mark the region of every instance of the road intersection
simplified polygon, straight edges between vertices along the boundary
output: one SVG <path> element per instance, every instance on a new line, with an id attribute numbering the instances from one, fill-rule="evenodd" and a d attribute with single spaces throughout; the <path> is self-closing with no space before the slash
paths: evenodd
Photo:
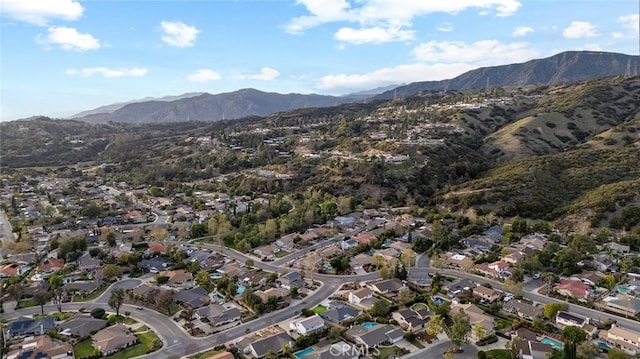
<path id="1" fill-rule="evenodd" d="M 303 308 L 311 308 L 321 303 L 329 297 L 345 283 L 374 280 L 379 278 L 378 271 L 361 275 L 335 275 L 306 272 L 305 277 L 320 282 L 321 286 L 317 290 L 301 300 L 294 301 L 289 307 L 263 315 L 257 320 L 251 321 L 205 337 L 192 337 L 175 322 L 166 316 L 149 309 L 137 310 L 131 305 L 123 305 L 121 311 L 129 311 L 133 318 L 151 327 L 166 344 L 156 352 L 142 356 L 139 358 L 180 357 L 208 350 L 218 345 L 233 341 L 250 332 L 256 332 L 293 317 L 301 312 Z M 224 253 L 225 255 L 242 263 L 252 260 L 257 268 L 282 274 L 295 270 L 283 265 L 289 261 L 298 259 L 311 251 L 302 250 L 275 262 L 261 262 L 246 254 L 216 244 L 202 243 L 194 243 L 191 245 Z M 142 282 L 138 279 L 125 279 L 114 284 L 98 298 L 90 302 L 64 303 L 63 310 L 90 310 L 97 307 L 105 308 L 111 292 L 114 288 L 133 288 Z M 502 283 L 488 278 L 469 273 L 445 269 L 429 268 L 429 258 L 425 255 L 420 255 L 415 265 L 431 273 L 438 273 L 447 276 L 469 279 L 477 283 L 490 282 L 494 288 L 504 290 Z M 614 317 L 621 326 L 640 332 L 640 323 L 620 316 L 610 316 L 600 311 L 576 305 L 570 304 L 569 311 L 588 318 L 599 319 Z M 36 314 L 40 312 L 39 306 L 17 310 L 8 309 L 3 318 L 11 321 L 19 316 Z M 543 304 L 564 301 L 539 294 L 535 290 L 526 292 L 526 296 L 536 302 Z M 443 349 L 445 344 L 439 344 L 435 350 L 432 346 L 412 354 L 408 358 L 412 359 L 431 351 Z M 318 245 L 318 248 L 333 244 L 342 239 L 335 237 Z M 44 309 L 50 312 L 57 310 L 55 305 L 47 305 Z"/>

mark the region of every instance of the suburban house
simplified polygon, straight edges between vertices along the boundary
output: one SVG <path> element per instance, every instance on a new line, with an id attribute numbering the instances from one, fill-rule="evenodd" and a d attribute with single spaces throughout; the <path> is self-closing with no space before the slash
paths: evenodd
<path id="1" fill-rule="evenodd" d="M 349 302 L 352 304 L 360 305 L 365 299 L 368 299 L 373 297 L 373 292 L 371 289 L 364 287 L 366 288 L 361 288 L 357 290 L 349 292 Z"/>
<path id="2" fill-rule="evenodd" d="M 161 271 L 166 270 L 166 268 L 170 267 L 170 264 L 160 257 L 157 256 L 150 259 L 144 259 L 140 261 L 139 266 L 143 268 L 152 273 L 158 273 Z"/>
<path id="3" fill-rule="evenodd" d="M 545 344 L 538 341 L 536 333 L 530 331 L 520 327 L 513 338 L 513 342 L 515 350 L 517 354 L 517 358 L 524 359 L 547 359 L 553 351 L 553 347 L 549 344 Z"/>
<path id="4" fill-rule="evenodd" d="M 38 265 L 37 270 L 42 273 L 52 273 L 57 270 L 63 268 L 65 263 L 63 259 L 46 258 Z"/>
<path id="5" fill-rule="evenodd" d="M 614 296 L 607 296 L 602 299 L 603 308 L 610 311 L 623 315 L 628 316 L 635 316 L 640 313 L 640 300 L 638 297 L 624 294 L 617 294 Z"/>
<path id="6" fill-rule="evenodd" d="M 321 314 L 322 318 L 329 322 L 338 324 L 356 317 L 362 313 L 360 310 L 354 308 L 349 306 L 344 303 L 340 302 L 332 302 L 328 310 Z"/>
<path id="7" fill-rule="evenodd" d="M 73 350 L 70 344 L 56 342 L 53 339 L 46 335 L 41 335 L 36 337 L 31 337 L 25 338 L 22 342 L 17 345 L 12 345 L 6 354 L 6 358 L 15 359 L 44 358 L 67 359 L 74 359 Z"/>
<path id="8" fill-rule="evenodd" d="M 240 280 L 246 285 L 253 287 L 263 285 L 265 284 L 267 280 L 266 276 L 260 273 L 254 272 L 246 272 L 240 276 Z"/>
<path id="9" fill-rule="evenodd" d="M 397 321 L 400 326 L 404 329 L 411 331 L 417 331 L 421 330 L 425 328 L 428 322 L 429 318 L 429 311 L 425 309 L 415 311 L 411 309 L 407 308 L 398 310 L 392 313 L 392 318 Z"/>
<path id="10" fill-rule="evenodd" d="M 564 311 L 559 311 L 556 316 L 556 324 L 562 327 L 571 326 L 575 326 L 581 328 L 590 323 L 588 318 L 580 317 Z"/>
<path id="11" fill-rule="evenodd" d="M 262 291 L 264 290 L 259 290 L 254 292 L 254 294 L 261 298 L 262 301 L 266 303 L 270 297 L 282 298 L 286 298 L 290 295 L 290 291 L 283 288 L 269 288 L 269 289 Z"/>
<path id="12" fill-rule="evenodd" d="M 58 325 L 59 333 L 62 335 L 79 338 L 86 337 L 92 333 L 104 328 L 107 326 L 107 320 L 94 318 L 90 316 L 81 315 L 77 315 L 69 319 Z"/>
<path id="13" fill-rule="evenodd" d="M 543 316 L 544 310 L 542 307 L 534 306 L 520 300 L 511 300 L 511 301 L 504 303 L 502 307 L 502 310 L 507 313 L 518 316 L 518 317 L 532 322 L 534 318 Z"/>
<path id="14" fill-rule="evenodd" d="M 394 293 L 398 292 L 400 288 L 404 287 L 404 285 L 400 279 L 396 278 L 389 279 L 383 280 L 368 283 L 368 287 L 374 291 L 381 293 L 381 294 Z"/>
<path id="15" fill-rule="evenodd" d="M 577 278 L 584 282 L 586 284 L 593 287 L 597 286 L 601 279 L 605 277 L 605 274 L 597 271 L 585 271 L 580 274 L 574 275 L 573 274 L 572 278 Z"/>
<path id="16" fill-rule="evenodd" d="M 474 288 L 472 292 L 473 295 L 489 302 L 494 302 L 498 300 L 499 300 L 502 295 L 502 292 L 500 292 L 494 289 L 486 287 L 481 285 Z"/>
<path id="17" fill-rule="evenodd" d="M 365 266 L 370 265 L 372 265 L 373 261 L 373 258 L 369 255 L 362 253 L 361 253 L 357 255 L 352 259 L 351 259 L 350 263 L 353 270 L 362 270 Z"/>
<path id="18" fill-rule="evenodd" d="M 280 249 L 276 244 L 269 244 L 254 249 L 254 254 L 262 260 L 273 260 L 275 257 L 275 253 L 279 253 Z"/>
<path id="19" fill-rule="evenodd" d="M 599 339 L 604 341 L 608 344 L 621 349 L 630 354 L 633 355 L 640 353 L 640 333 L 620 327 L 615 324 L 608 330 L 601 330 L 598 335 Z"/>
<path id="20" fill-rule="evenodd" d="M 46 317 L 38 319 L 34 319 L 25 317 L 20 317 L 9 323 L 6 328 L 6 337 L 11 338 L 23 336 L 38 335 L 46 334 L 48 330 L 55 328 L 55 319 L 52 317 Z"/>
<path id="21" fill-rule="evenodd" d="M 354 248 L 360 243 L 354 239 L 347 239 L 349 240 L 345 240 L 341 241 L 341 249 L 344 250 L 348 250 L 352 248 Z"/>
<path id="22" fill-rule="evenodd" d="M 474 267 L 473 259 L 469 257 L 459 253 L 455 254 L 451 253 L 447 253 L 443 260 L 443 266 L 446 268 L 466 270 Z"/>
<path id="23" fill-rule="evenodd" d="M 224 306 L 217 304 L 213 304 L 197 309 L 196 312 L 197 316 L 202 320 L 207 321 L 214 326 L 219 326 L 241 320 L 241 314 L 238 308 L 234 307 L 230 308 L 225 308 Z"/>
<path id="24" fill-rule="evenodd" d="M 283 275 L 276 279 L 276 284 L 284 289 L 289 290 L 292 288 L 300 288 L 304 286 L 304 281 L 300 272 L 294 271 L 295 272 L 290 272 Z"/>
<path id="25" fill-rule="evenodd" d="M 249 353 L 258 358 L 262 358 L 267 355 L 270 351 L 277 354 L 286 346 L 292 347 L 293 340 L 288 334 L 284 332 L 280 332 L 280 333 L 264 338 L 258 340 L 251 343 L 245 351 L 245 353 Z"/>
<path id="26" fill-rule="evenodd" d="M 377 239 L 375 235 L 372 234 L 367 232 L 368 233 L 361 233 L 357 234 L 354 238 L 358 243 L 365 244 L 369 244 Z"/>
<path id="27" fill-rule="evenodd" d="M 78 268 L 79 270 L 84 271 L 90 271 L 100 269 L 102 266 L 102 262 L 101 260 L 97 258 L 91 257 L 91 256 L 88 252 L 83 255 L 77 260 Z"/>
<path id="28" fill-rule="evenodd" d="M 137 343 L 138 339 L 135 335 L 132 334 L 129 328 L 122 324 L 119 323 L 103 329 L 99 331 L 92 336 L 92 345 L 99 350 L 102 355 L 108 355 L 112 354 Z"/>
<path id="29" fill-rule="evenodd" d="M 604 244 L 603 245 L 603 249 L 607 250 L 607 249 L 612 251 L 613 252 L 624 256 L 630 253 L 630 247 L 629 245 L 625 245 L 614 242 L 609 242 Z"/>
<path id="30" fill-rule="evenodd" d="M 301 335 L 306 335 L 320 329 L 324 328 L 325 326 L 324 320 L 318 315 L 316 315 L 295 320 L 290 323 L 290 328 L 297 333 Z"/>
<path id="31" fill-rule="evenodd" d="M 564 278 L 560 280 L 560 283 L 555 286 L 554 289 L 556 291 L 561 295 L 575 298 L 579 300 L 585 300 L 589 297 L 590 291 L 590 287 L 578 278 Z"/>
<path id="32" fill-rule="evenodd" d="M 351 338 L 354 342 L 359 343 L 369 348 L 374 348 L 382 344 L 387 343 L 393 344 L 396 343 L 404 338 L 404 331 L 397 329 L 395 329 L 388 325 L 376 325 L 372 327 L 366 327 L 361 324 L 349 328 L 345 333 L 347 338 Z"/>
<path id="33" fill-rule="evenodd" d="M 495 329 L 495 322 L 493 317 L 486 315 L 484 311 L 473 304 L 458 304 L 452 306 L 451 313 L 455 313 L 461 310 L 469 316 L 471 326 L 473 330 L 471 332 L 468 339 L 472 342 L 476 342 L 483 338 L 478 338 L 477 333 L 476 327 L 481 326 L 484 330 L 484 336 L 488 336 L 493 334 Z"/>
<path id="34" fill-rule="evenodd" d="M 167 277 L 168 279 L 166 283 L 172 286 L 177 286 L 182 285 L 189 281 L 193 280 L 193 275 L 189 272 L 182 269 L 178 270 L 161 271 L 159 274 L 160 277 Z"/>
<path id="35" fill-rule="evenodd" d="M 209 298 L 208 293 L 206 289 L 201 287 L 198 287 L 187 290 L 185 289 L 179 291 L 174 294 L 174 299 L 177 303 L 194 308 L 199 308 L 204 306 L 209 303 Z"/>
<path id="36" fill-rule="evenodd" d="M 422 288 L 427 288 L 431 287 L 432 283 L 432 279 L 429 273 L 428 269 L 425 268 L 415 267 L 408 268 L 408 273 L 407 280 L 412 283 Z"/>

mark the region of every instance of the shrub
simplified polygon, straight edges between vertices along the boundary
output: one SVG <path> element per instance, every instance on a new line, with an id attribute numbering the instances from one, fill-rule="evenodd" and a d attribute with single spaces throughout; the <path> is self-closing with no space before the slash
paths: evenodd
<path id="1" fill-rule="evenodd" d="M 490 335 L 481 340 L 476 343 L 477 346 L 484 346 L 490 344 L 492 344 L 498 342 L 498 337 L 494 335 Z"/>
<path id="2" fill-rule="evenodd" d="M 105 314 L 105 310 L 102 308 L 94 308 L 90 313 L 91 316 L 97 319 L 99 319 L 103 318 Z"/>

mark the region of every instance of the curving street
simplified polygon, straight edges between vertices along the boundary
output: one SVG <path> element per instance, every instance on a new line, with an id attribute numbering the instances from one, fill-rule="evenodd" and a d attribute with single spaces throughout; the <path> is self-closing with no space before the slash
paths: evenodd
<path id="1" fill-rule="evenodd" d="M 378 279 L 380 274 L 376 272 L 362 275 L 333 275 L 308 272 L 305 276 L 322 283 L 320 288 L 302 300 L 297 300 L 287 308 L 261 316 L 259 320 L 254 320 L 206 337 L 194 338 L 170 318 L 151 309 L 140 310 L 131 305 L 123 305 L 121 311 L 130 311 L 132 317 L 152 328 L 162 340 L 165 345 L 159 350 L 151 354 L 145 355 L 139 358 L 179 357 L 200 352 L 241 337 L 248 332 L 255 332 L 292 317 L 304 308 L 310 308 L 320 303 L 329 297 L 345 283 Z M 288 260 L 270 263 L 257 261 L 245 254 L 216 244 L 198 243 L 197 246 L 221 252 L 242 263 L 249 259 L 254 260 L 254 267 L 283 274 L 294 270 L 287 267 L 278 266 L 278 263 L 285 263 L 292 258 L 296 259 L 308 253 L 303 250 L 287 256 Z M 134 288 L 143 281 L 132 278 L 119 281 L 106 290 L 100 297 L 90 302 L 64 303 L 63 310 L 90 310 L 96 307 L 108 308 L 108 301 L 112 288 Z M 439 272 L 444 275 L 470 279 L 477 283 L 490 282 L 494 288 L 504 290 L 501 282 L 473 274 L 445 269 L 429 268 L 429 259 L 425 254 L 417 257 L 416 266 L 424 268 L 431 273 Z M 451 343 L 446 341 L 411 354 L 407 358 L 428 357 L 445 351 Z M 569 311 L 582 316 L 597 319 L 603 318 L 603 313 L 597 310 L 570 304 Z M 3 319 L 11 320 L 19 316 L 36 314 L 40 312 L 39 306 L 16 311 L 8 310 Z M 534 290 L 529 290 L 525 295 L 539 304 L 564 301 L 552 298 L 539 294 Z M 621 317 L 616 318 L 621 326 L 640 331 L 640 323 Z M 45 310 L 52 312 L 56 310 L 55 305 L 46 305 Z M 475 353 L 474 348 L 468 347 L 464 354 Z M 325 246 L 334 242 L 335 238 L 324 244 Z M 177 244 L 182 242 L 171 242 Z"/>

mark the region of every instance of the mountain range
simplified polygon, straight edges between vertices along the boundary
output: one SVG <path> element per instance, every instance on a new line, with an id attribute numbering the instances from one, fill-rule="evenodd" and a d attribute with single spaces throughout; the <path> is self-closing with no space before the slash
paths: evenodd
<path id="1" fill-rule="evenodd" d="M 640 56 L 635 56 L 616 53 L 584 51 L 568 51 L 546 58 L 532 60 L 522 63 L 480 68 L 466 72 L 452 79 L 437 81 L 416 82 L 386 91 L 374 97 L 376 99 L 389 99 L 414 95 L 423 91 L 460 90 L 480 89 L 489 87 L 539 85 L 543 84 L 550 85 L 569 83 L 596 78 L 623 75 L 636 75 L 640 66 Z"/>
<path id="2" fill-rule="evenodd" d="M 96 109 L 79 113 L 72 118 L 82 121 L 102 123 L 111 122 L 138 123 L 194 121 L 214 121 L 252 116 L 264 116 L 279 112 L 303 108 L 327 107 L 352 102 L 358 102 L 369 99 L 384 100 L 415 95 L 425 91 L 460 90 L 481 89 L 487 87 L 516 86 L 570 83 L 588 79 L 620 75 L 634 75 L 640 64 L 640 56 L 636 56 L 614 53 L 582 51 L 569 51 L 546 58 L 533 60 L 523 63 L 481 68 L 467 72 L 452 79 L 439 81 L 416 82 L 392 88 L 385 87 L 344 96 L 330 96 L 314 94 L 282 94 L 251 89 L 245 89 L 221 94 L 195 93 L 150 100 L 135 100 L 130 102 L 103 106 Z"/>

